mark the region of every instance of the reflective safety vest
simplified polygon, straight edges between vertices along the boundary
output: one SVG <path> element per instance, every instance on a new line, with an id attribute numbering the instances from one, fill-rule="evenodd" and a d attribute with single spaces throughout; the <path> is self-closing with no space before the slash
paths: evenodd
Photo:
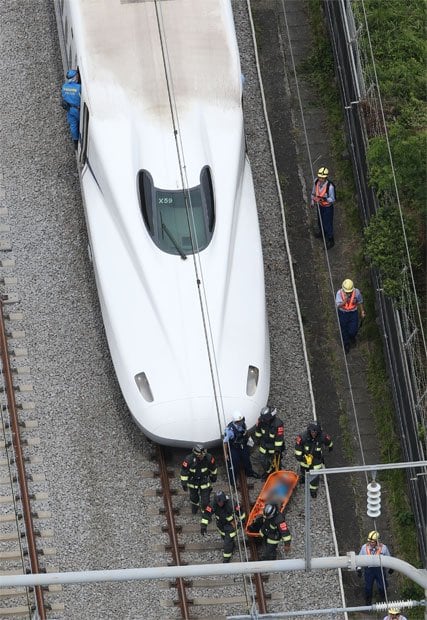
<path id="1" fill-rule="evenodd" d="M 317 178 L 314 184 L 315 190 L 315 195 L 312 197 L 315 203 L 322 207 L 327 207 L 332 205 L 327 201 L 327 197 L 329 192 L 330 182 L 326 181 L 320 188 L 320 182 Z"/>
<path id="2" fill-rule="evenodd" d="M 380 555 L 382 551 L 382 543 L 378 544 L 373 548 L 368 545 L 366 545 L 366 554 L 369 555 Z"/>
<path id="3" fill-rule="evenodd" d="M 345 304 L 339 308 L 341 310 L 349 312 L 349 311 L 353 311 L 357 309 L 356 295 L 356 291 L 354 289 L 352 292 L 350 297 L 347 297 L 347 295 L 342 289 L 341 292 L 341 296 L 342 300 Z"/>

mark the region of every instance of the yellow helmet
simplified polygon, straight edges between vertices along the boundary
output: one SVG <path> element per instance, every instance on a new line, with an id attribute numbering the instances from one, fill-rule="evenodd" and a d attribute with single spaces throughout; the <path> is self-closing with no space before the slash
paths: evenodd
<path id="1" fill-rule="evenodd" d="M 400 614 L 401 609 L 394 607 L 393 608 L 389 608 L 388 611 L 389 614 L 396 614 L 394 615 Z"/>
<path id="2" fill-rule="evenodd" d="M 328 168 L 321 166 L 323 167 L 320 167 L 317 173 L 317 177 L 320 178 L 327 178 L 329 172 Z"/>
<path id="3" fill-rule="evenodd" d="M 374 530 L 368 533 L 368 538 L 367 536 L 368 541 L 372 541 L 376 542 L 378 541 L 380 536 L 378 531 Z"/>
<path id="4" fill-rule="evenodd" d="M 354 284 L 352 280 L 350 279 L 345 279 L 342 284 L 342 288 L 346 293 L 350 293 L 354 291 Z"/>

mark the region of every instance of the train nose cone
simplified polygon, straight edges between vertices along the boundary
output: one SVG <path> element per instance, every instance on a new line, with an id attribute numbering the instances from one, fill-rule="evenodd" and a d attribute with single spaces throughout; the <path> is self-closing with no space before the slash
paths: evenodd
<path id="1" fill-rule="evenodd" d="M 241 402 L 239 398 L 223 399 L 223 405 L 225 413 L 225 419 L 222 412 L 218 414 L 214 399 L 210 396 L 190 399 L 169 401 L 156 404 L 145 410 L 143 416 L 137 420 L 144 433 L 152 440 L 163 445 L 168 445 L 188 447 L 200 442 L 207 447 L 217 444 L 221 441 L 224 429 L 231 419 L 231 413 L 238 408 L 245 416 L 248 427 L 254 426 L 259 408 L 257 403 Z"/>

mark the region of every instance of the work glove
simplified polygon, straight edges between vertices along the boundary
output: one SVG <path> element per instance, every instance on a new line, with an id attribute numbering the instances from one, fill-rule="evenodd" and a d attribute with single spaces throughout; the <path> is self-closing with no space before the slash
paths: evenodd
<path id="1" fill-rule="evenodd" d="M 205 525 L 201 525 L 200 532 L 203 537 L 206 534 L 207 530 L 207 526 Z"/>
<path id="2" fill-rule="evenodd" d="M 362 569 L 360 568 L 355 569 L 357 570 L 357 575 L 359 578 L 362 577 Z"/>
<path id="3" fill-rule="evenodd" d="M 184 492 L 187 492 L 188 488 L 187 484 L 183 483 L 182 484 L 182 488 Z"/>
<path id="4" fill-rule="evenodd" d="M 394 569 L 389 568 L 391 569 L 388 570 L 388 574 L 391 575 L 394 573 Z"/>

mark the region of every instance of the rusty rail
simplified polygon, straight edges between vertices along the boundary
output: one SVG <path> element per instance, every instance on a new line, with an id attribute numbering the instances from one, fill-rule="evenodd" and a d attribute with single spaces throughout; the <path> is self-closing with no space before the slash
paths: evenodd
<path id="1" fill-rule="evenodd" d="M 168 527 L 168 531 L 171 543 L 171 550 L 174 564 L 181 567 L 180 548 L 178 541 L 171 495 L 168 473 L 163 446 L 157 446 L 158 460 L 160 478 L 163 492 L 163 497 Z M 186 620 L 190 619 L 189 610 L 190 603 L 187 597 L 186 589 L 184 579 L 180 578 L 175 580 L 178 593 L 179 601 L 182 617 Z"/>
<path id="2" fill-rule="evenodd" d="M 18 475 L 18 481 L 20 492 L 20 496 L 23 512 L 31 571 L 31 573 L 36 574 L 41 573 L 40 569 L 30 500 L 30 496 L 28 488 L 24 457 L 22 450 L 16 402 L 9 357 L 4 319 L 4 309 L 2 300 L 0 298 L 0 352 L 9 414 L 15 458 Z M 40 620 L 46 620 L 45 605 L 42 586 L 35 586 L 35 596 L 38 615 Z"/>
<path id="3" fill-rule="evenodd" d="M 261 573 L 254 574 L 254 580 L 256 592 L 256 596 L 259 608 L 259 613 L 263 614 L 267 614 L 266 596 Z M 249 516 L 251 506 L 246 476 L 241 467 L 240 472 L 240 484 L 242 503 L 247 516 Z M 248 544 L 251 555 L 251 561 L 259 561 L 257 546 L 253 538 L 248 538 Z"/>

